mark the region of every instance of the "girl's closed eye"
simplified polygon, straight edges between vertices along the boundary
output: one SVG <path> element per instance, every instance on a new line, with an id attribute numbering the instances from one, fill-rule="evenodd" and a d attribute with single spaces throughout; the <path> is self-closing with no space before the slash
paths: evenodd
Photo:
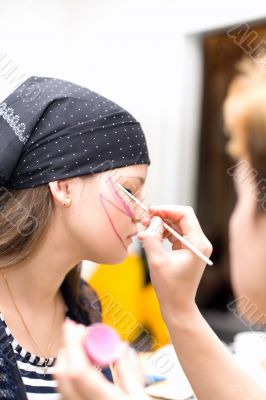
<path id="1" fill-rule="evenodd" d="M 134 195 L 133 194 L 132 190 L 128 189 L 130 188 L 124 187 L 126 191 L 127 190 L 130 194 Z"/>
<path id="2" fill-rule="evenodd" d="M 137 187 L 132 189 L 133 188 L 126 187 L 128 186 L 123 186 L 125 190 L 135 197 L 136 198 L 140 200 L 141 200 L 142 196 L 142 190 Z"/>

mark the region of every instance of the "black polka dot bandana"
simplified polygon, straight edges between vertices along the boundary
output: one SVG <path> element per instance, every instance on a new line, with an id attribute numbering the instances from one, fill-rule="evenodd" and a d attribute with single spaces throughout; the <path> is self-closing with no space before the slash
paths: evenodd
<path id="1" fill-rule="evenodd" d="M 19 189 L 35 187 L 56 180 L 95 173 L 136 164 L 150 164 L 145 137 L 140 125 L 131 114 L 116 104 L 100 95 L 88 89 L 66 81 L 53 78 L 37 77 L 32 76 L 21 85 L 0 104 L 0 185 L 8 188 Z"/>

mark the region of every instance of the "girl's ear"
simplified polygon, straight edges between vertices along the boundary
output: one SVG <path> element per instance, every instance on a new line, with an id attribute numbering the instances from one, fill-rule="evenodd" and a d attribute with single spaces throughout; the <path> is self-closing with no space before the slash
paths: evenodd
<path id="1" fill-rule="evenodd" d="M 69 198 L 70 191 L 69 188 L 69 182 L 66 180 L 59 180 L 57 181 L 49 182 L 49 185 L 52 197 L 55 204 L 56 205 L 61 207 L 62 206 L 63 206 L 67 198 Z"/>

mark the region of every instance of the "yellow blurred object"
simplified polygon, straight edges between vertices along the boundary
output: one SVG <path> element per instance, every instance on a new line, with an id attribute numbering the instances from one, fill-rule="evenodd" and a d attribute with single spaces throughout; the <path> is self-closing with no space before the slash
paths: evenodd
<path id="1" fill-rule="evenodd" d="M 156 295 L 152 285 L 148 284 L 147 286 L 143 287 L 140 296 L 142 306 L 140 311 L 141 311 L 140 317 L 142 322 L 150 331 L 157 340 L 161 346 L 168 344 L 170 341 L 169 334 L 166 326 L 163 320 L 161 315 L 159 303 Z"/>
<path id="2" fill-rule="evenodd" d="M 159 347 L 169 342 L 167 330 L 161 316 L 158 302 L 154 290 L 150 284 L 145 287 L 145 272 L 142 258 L 138 255 L 132 254 L 127 257 L 125 261 L 117 265 L 100 265 L 94 274 L 89 280 L 89 284 L 96 290 L 102 304 L 103 321 L 117 330 L 122 339 L 130 342 L 134 341 L 145 328 L 149 329 L 150 335 L 154 337 L 157 347 Z"/>

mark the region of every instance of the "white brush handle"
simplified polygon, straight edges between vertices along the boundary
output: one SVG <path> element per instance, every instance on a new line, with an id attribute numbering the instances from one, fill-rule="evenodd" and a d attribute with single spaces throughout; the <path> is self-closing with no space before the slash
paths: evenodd
<path id="1" fill-rule="evenodd" d="M 192 244 L 186 239 L 177 232 L 174 229 L 164 222 L 163 223 L 164 228 L 168 231 L 187 247 L 205 262 L 212 267 L 213 263 L 213 262 L 201 252 Z M 148 207 L 125 189 L 121 184 L 117 183 L 115 184 L 126 194 L 137 204 L 147 213 L 151 216 L 151 214 Z"/>

